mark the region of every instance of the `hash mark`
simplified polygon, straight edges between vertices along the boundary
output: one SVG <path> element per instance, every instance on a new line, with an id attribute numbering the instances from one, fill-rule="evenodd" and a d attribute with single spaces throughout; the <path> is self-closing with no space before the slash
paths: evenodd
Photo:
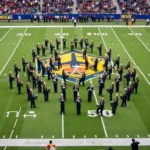
<path id="1" fill-rule="evenodd" d="M 141 136 L 137 135 L 138 138 Z"/>

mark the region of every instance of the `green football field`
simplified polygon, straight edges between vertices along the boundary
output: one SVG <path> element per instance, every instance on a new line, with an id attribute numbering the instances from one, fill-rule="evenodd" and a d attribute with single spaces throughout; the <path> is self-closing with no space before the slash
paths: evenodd
<path id="1" fill-rule="evenodd" d="M 7 144 L 9 146 L 9 138 L 14 139 L 47 139 L 47 143 L 49 139 L 84 139 L 93 138 L 91 139 L 106 138 L 119 139 L 123 138 L 127 139 L 132 138 L 150 138 L 150 77 L 150 28 L 143 26 L 135 27 L 121 26 L 91 26 L 89 27 L 84 25 L 75 27 L 71 26 L 51 26 L 47 27 L 43 26 L 31 26 L 33 27 L 26 26 L 22 27 L 16 26 L 6 28 L 0 28 L 0 106 L 0 140 L 6 140 L 5 144 L 0 144 L 2 149 Z M 70 50 L 70 42 L 75 37 L 81 38 L 82 37 L 87 37 L 89 41 L 94 40 L 94 51 L 91 55 L 98 56 L 97 46 L 101 41 L 103 45 L 103 51 L 102 49 L 103 57 L 108 48 L 112 47 L 112 60 L 114 60 L 119 53 L 122 65 L 126 65 L 128 58 L 131 63 L 131 70 L 136 66 L 139 77 L 139 83 L 138 94 L 132 94 L 130 102 L 127 102 L 127 107 L 125 108 L 120 107 L 121 103 L 120 99 L 116 115 L 110 116 L 111 107 L 109 100 L 109 95 L 105 89 L 103 93 L 105 100 L 105 109 L 106 115 L 102 117 L 97 116 L 93 117 L 88 116 L 88 111 L 96 110 L 96 104 L 99 103 L 101 97 L 98 94 L 98 79 L 96 76 L 85 83 L 85 88 L 81 84 L 79 93 L 82 100 L 82 106 L 81 110 L 82 114 L 79 116 L 76 115 L 76 105 L 73 101 L 73 89 L 74 83 L 67 82 L 67 100 L 65 104 L 66 115 L 60 115 L 60 104 L 59 99 L 61 95 L 61 79 L 58 83 L 58 94 L 54 93 L 52 80 L 48 81 L 46 77 L 42 78 L 47 84 L 51 91 L 48 102 L 44 102 L 44 97 L 42 93 L 39 95 L 37 89 L 34 89 L 34 93 L 38 95 L 38 99 L 36 102 L 36 109 L 30 109 L 30 103 L 27 99 L 26 88 L 27 80 L 27 76 L 22 70 L 19 74 L 21 79 L 24 83 L 24 87 L 22 89 L 21 95 L 18 95 L 17 90 L 16 81 L 13 82 L 13 90 L 9 89 L 9 79 L 8 74 L 11 70 L 14 76 L 13 66 L 14 60 L 22 69 L 21 57 L 25 56 L 26 61 L 30 61 L 32 58 L 32 50 L 36 45 L 38 43 L 42 43 L 46 37 L 55 44 L 56 37 L 61 40 L 61 36 L 65 36 L 67 40 L 67 48 L 63 49 L 61 44 L 58 52 L 61 53 Z M 92 82 L 94 86 L 94 91 L 91 104 L 86 101 L 88 96 L 86 88 Z M 126 86 L 126 81 L 124 78 L 120 85 L 120 90 L 119 94 L 122 94 L 125 86 Z M 110 82 L 107 78 L 105 88 L 110 86 L 115 77 L 115 71 Z M 46 59 L 50 56 L 48 47 L 46 54 Z M 81 51 L 79 44 L 77 50 Z M 91 54 L 90 50 L 88 49 L 87 53 Z M 17 112 L 19 115 L 18 119 L 16 116 Z M 13 147 L 12 149 L 20 149 Z M 143 147 L 143 150 L 148 148 Z M 116 96 L 114 92 L 113 97 Z M 106 147 L 102 148 L 100 149 L 105 149 Z M 117 148 L 121 150 L 122 148 Z"/>

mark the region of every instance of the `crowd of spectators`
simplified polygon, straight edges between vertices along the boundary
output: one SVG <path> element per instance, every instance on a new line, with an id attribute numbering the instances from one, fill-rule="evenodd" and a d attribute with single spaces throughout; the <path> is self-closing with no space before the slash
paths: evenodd
<path id="1" fill-rule="evenodd" d="M 44 0 L 44 3 L 42 8 L 42 12 L 45 13 L 45 12 L 48 13 L 56 13 L 54 14 L 60 13 L 58 14 L 63 13 L 69 13 L 67 14 L 72 13 L 72 9 L 74 2 L 73 4 L 73 0 Z"/>
<path id="2" fill-rule="evenodd" d="M 38 0 L 1 0 L 0 3 L 0 14 L 25 14 L 36 13 L 40 11 L 40 1 Z"/>
<path id="3" fill-rule="evenodd" d="M 136 14 L 150 14 L 150 6 L 147 1 L 148 0 L 118 0 L 118 2 L 120 6 L 122 13 L 124 14 L 128 13 L 131 14 L 135 13 Z"/>
<path id="4" fill-rule="evenodd" d="M 114 6 L 112 0 L 87 0 L 89 1 L 85 0 L 77 0 L 77 12 L 80 14 L 85 14 L 90 13 L 91 15 L 91 13 L 95 14 L 100 13 L 116 13 L 116 6 Z"/>

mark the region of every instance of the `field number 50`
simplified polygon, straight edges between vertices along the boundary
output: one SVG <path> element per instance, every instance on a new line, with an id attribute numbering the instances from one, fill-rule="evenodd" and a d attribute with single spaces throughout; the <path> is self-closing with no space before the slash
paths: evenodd
<path id="1" fill-rule="evenodd" d="M 87 115 L 90 117 L 97 117 L 98 115 L 96 112 L 96 110 L 88 110 Z M 109 110 L 103 110 L 103 116 L 108 117 L 112 117 L 113 115 L 111 111 Z"/>

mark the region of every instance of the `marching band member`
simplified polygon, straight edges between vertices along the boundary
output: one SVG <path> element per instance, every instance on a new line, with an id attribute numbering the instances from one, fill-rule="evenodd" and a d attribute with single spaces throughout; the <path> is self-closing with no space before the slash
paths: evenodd
<path id="1" fill-rule="evenodd" d="M 91 102 L 92 100 L 92 95 L 94 88 L 92 84 L 91 84 L 87 87 L 88 93 L 88 102 Z"/>
<path id="2" fill-rule="evenodd" d="M 82 73 L 82 75 L 79 81 L 79 86 L 82 81 L 82 83 L 83 87 L 84 85 L 84 84 L 86 76 L 85 71 Z"/>
<path id="3" fill-rule="evenodd" d="M 12 72 L 10 70 L 9 73 L 9 77 L 10 89 L 14 88 L 12 86 L 13 81 L 15 78 L 16 77 L 12 76 Z"/>
<path id="4" fill-rule="evenodd" d="M 57 93 L 58 91 L 57 87 L 58 79 L 56 73 L 53 78 L 54 89 L 54 93 Z"/>
<path id="5" fill-rule="evenodd" d="M 63 82 L 61 86 L 62 93 L 65 101 L 66 101 L 66 91 L 67 87 L 65 83 Z"/>
<path id="6" fill-rule="evenodd" d="M 82 101 L 78 93 L 76 100 L 76 107 L 77 115 L 80 115 L 81 113 L 81 105 Z"/>
<path id="7" fill-rule="evenodd" d="M 78 86 L 76 82 L 73 88 L 74 94 L 74 102 L 76 102 L 77 96 L 79 91 L 79 87 Z"/>
<path id="8" fill-rule="evenodd" d="M 63 94 L 61 94 L 60 103 L 60 112 L 61 116 L 63 114 L 65 114 L 65 99 Z"/>

